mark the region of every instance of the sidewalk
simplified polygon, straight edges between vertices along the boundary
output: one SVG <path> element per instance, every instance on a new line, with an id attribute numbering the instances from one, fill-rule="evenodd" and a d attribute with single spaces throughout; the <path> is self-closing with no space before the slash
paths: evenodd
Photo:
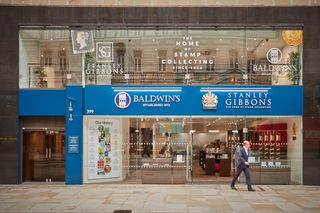
<path id="1" fill-rule="evenodd" d="M 117 210 L 131 210 L 138 213 L 155 212 L 161 213 L 186 212 L 235 212 L 239 213 L 258 212 L 271 213 L 282 212 L 295 213 L 293 212 L 316 213 L 320 213 L 320 186 L 254 186 L 256 192 L 247 192 L 245 185 L 237 185 L 238 191 L 231 190 L 229 185 L 144 185 L 106 184 L 74 185 L 74 186 L 52 183 L 49 184 L 0 185 L 0 212 L 106 212 L 111 213 Z"/>

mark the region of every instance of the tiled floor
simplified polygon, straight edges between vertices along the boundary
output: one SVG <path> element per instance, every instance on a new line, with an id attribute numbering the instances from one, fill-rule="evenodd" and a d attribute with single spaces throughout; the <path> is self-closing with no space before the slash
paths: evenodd
<path id="1" fill-rule="evenodd" d="M 229 185 L 196 185 L 152 185 L 130 184 L 102 184 L 80 185 L 65 185 L 52 183 L 47 185 L 43 184 L 0 185 L 0 212 L 111 212 L 118 210 L 130 210 L 141 213 L 152 212 L 164 213 L 169 212 L 242 212 L 257 212 L 262 213 L 287 212 L 320 213 L 320 186 L 255 186 L 257 192 L 248 192 L 245 185 L 238 185 L 238 191 L 231 190 Z"/>

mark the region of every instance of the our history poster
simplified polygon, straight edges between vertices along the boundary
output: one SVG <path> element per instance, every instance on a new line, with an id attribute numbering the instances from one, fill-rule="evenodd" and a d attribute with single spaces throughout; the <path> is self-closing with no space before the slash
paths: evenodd
<path id="1" fill-rule="evenodd" d="M 98 119 L 94 118 L 90 118 L 88 121 L 88 179 L 115 178 L 120 177 L 120 159 L 121 147 L 120 120 L 115 118 Z"/>

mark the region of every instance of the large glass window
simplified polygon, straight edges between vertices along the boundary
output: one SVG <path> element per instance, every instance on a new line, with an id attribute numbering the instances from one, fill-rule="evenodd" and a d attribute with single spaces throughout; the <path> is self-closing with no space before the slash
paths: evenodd
<path id="1" fill-rule="evenodd" d="M 137 29 L 105 29 L 81 31 L 50 29 L 20 29 L 20 88 L 63 88 L 67 83 L 76 84 L 208 84 L 245 85 L 289 85 L 302 83 L 302 30 L 279 29 L 251 30 L 240 29 L 236 30 L 202 29 L 183 28 L 175 29 Z"/>
<path id="2" fill-rule="evenodd" d="M 244 140 L 249 140 L 251 147 L 249 154 L 249 161 L 252 172 L 252 184 L 302 184 L 303 165 L 302 154 L 302 119 L 298 117 L 266 117 L 262 118 L 254 117 L 177 117 L 173 116 L 169 117 L 139 117 L 84 116 L 84 182 L 90 183 L 97 182 L 110 182 L 119 181 L 127 183 L 147 183 L 162 184 L 216 181 L 230 183 L 235 172 L 239 147 L 242 146 Z"/>

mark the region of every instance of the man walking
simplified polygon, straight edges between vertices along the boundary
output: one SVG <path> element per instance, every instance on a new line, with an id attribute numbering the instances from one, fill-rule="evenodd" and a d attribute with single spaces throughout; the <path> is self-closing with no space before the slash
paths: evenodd
<path id="1" fill-rule="evenodd" d="M 242 171 L 245 173 L 246 178 L 246 182 L 248 189 L 248 191 L 255 191 L 252 187 L 250 177 L 250 170 L 248 160 L 248 154 L 250 146 L 249 140 L 248 142 L 247 140 L 243 142 L 243 147 L 241 148 L 240 149 L 239 153 L 237 169 L 236 170 L 236 174 L 233 179 L 231 183 L 231 188 L 235 190 L 237 190 L 237 188 L 235 186 L 236 181 L 240 175 Z"/>

